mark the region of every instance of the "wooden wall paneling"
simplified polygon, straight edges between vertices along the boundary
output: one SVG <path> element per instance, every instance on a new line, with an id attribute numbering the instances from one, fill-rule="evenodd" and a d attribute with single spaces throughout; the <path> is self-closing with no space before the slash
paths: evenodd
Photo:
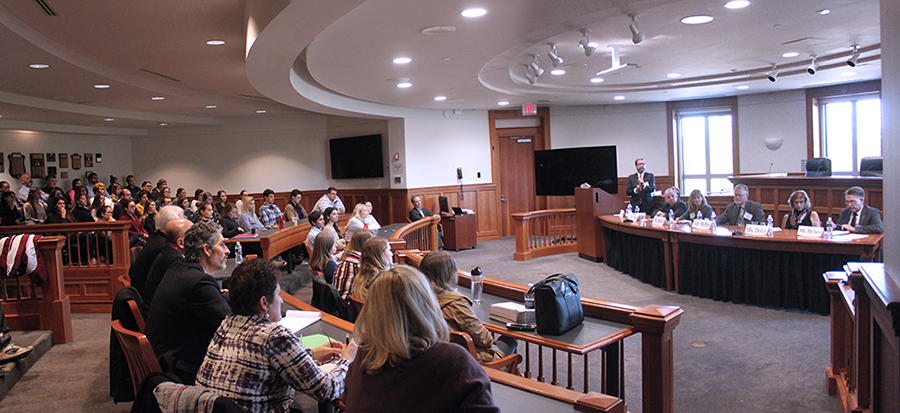
<path id="1" fill-rule="evenodd" d="M 477 192 L 476 201 L 478 204 L 480 213 L 478 214 L 477 231 L 478 241 L 501 239 L 501 227 L 500 206 L 499 208 L 500 198 L 499 189 L 495 186 L 491 188 L 485 188 Z"/>

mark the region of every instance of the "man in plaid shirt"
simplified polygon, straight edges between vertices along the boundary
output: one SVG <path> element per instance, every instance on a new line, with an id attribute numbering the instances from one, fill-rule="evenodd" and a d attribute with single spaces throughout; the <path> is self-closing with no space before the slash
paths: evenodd
<path id="1" fill-rule="evenodd" d="M 264 198 L 264 204 L 259 208 L 260 222 L 267 228 L 276 228 L 278 225 L 278 217 L 283 216 L 283 214 L 279 207 L 275 203 L 275 192 L 271 189 L 267 189 L 263 192 Z"/>

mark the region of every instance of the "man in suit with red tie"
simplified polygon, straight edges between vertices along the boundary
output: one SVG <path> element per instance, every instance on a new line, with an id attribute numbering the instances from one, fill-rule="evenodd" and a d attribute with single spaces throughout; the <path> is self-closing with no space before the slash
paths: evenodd
<path id="1" fill-rule="evenodd" d="M 837 224 L 841 229 L 849 231 L 853 233 L 868 234 L 882 234 L 884 230 L 881 213 L 878 209 L 864 205 L 865 193 L 861 187 L 855 186 L 845 191 L 845 203 L 846 207 L 840 213 Z"/>

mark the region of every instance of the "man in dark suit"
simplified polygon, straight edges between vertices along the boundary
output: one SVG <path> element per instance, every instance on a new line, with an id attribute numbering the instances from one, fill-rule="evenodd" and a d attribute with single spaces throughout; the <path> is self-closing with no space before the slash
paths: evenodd
<path id="1" fill-rule="evenodd" d="M 176 219 L 184 219 L 184 212 L 180 207 L 174 206 L 168 206 L 162 208 L 157 214 L 155 220 L 157 231 L 150 235 L 146 243 L 136 257 L 129 270 L 129 276 L 132 286 L 136 288 L 143 295 L 148 272 L 159 253 L 165 245 L 166 241 L 165 228 L 169 221 Z"/>
<path id="2" fill-rule="evenodd" d="M 165 231 L 167 240 L 166 245 L 157 256 L 152 265 L 148 273 L 147 278 L 142 296 L 144 309 L 145 313 L 149 313 L 150 306 L 155 293 L 169 266 L 176 261 L 183 261 L 184 257 L 184 238 L 187 231 L 192 225 L 192 221 L 185 219 L 176 219 L 169 222 L 166 226 Z"/>
<path id="3" fill-rule="evenodd" d="M 652 194 L 655 190 L 655 178 L 653 174 L 645 171 L 645 163 L 644 158 L 637 158 L 635 161 L 636 173 L 629 176 L 626 190 L 626 194 L 631 197 L 631 205 L 634 207 L 640 207 L 641 210 L 647 212 L 652 210 Z"/>
<path id="4" fill-rule="evenodd" d="M 192 226 L 185 235 L 184 244 L 185 260 L 172 263 L 167 270 L 155 293 L 146 324 L 146 333 L 164 371 L 176 374 L 187 384 L 194 384 L 197 372 L 205 356 L 206 350 L 221 321 L 232 312 L 216 280 L 210 273 L 225 269 L 228 252 L 219 225 L 212 222 L 202 222 Z"/>
<path id="5" fill-rule="evenodd" d="M 682 216 L 688 209 L 688 207 L 686 203 L 680 199 L 680 191 L 674 186 L 667 189 L 664 193 L 664 197 L 665 201 L 653 216 L 661 216 L 667 218 L 671 210 L 676 219 Z"/>
<path id="6" fill-rule="evenodd" d="M 426 217 L 435 215 L 431 211 L 426 208 L 422 207 L 421 197 L 417 196 L 412 196 L 411 200 L 413 207 L 409 212 L 409 221 L 413 222 L 417 221 Z"/>
<path id="7" fill-rule="evenodd" d="M 845 191 L 845 204 L 847 207 L 840 212 L 837 224 L 841 229 L 849 231 L 853 233 L 868 234 L 882 234 L 884 231 L 880 210 L 864 205 L 865 193 L 861 187 L 855 186 Z"/>
<path id="8" fill-rule="evenodd" d="M 717 217 L 716 222 L 719 225 L 723 225 L 744 226 L 753 222 L 761 222 L 765 219 L 762 207 L 759 203 L 748 200 L 749 190 L 744 184 L 739 184 L 734 186 L 734 202 L 728 205 L 723 214 Z"/>

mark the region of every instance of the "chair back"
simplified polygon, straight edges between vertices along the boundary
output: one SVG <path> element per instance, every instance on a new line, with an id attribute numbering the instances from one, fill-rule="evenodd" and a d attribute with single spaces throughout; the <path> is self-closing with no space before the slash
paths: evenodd
<path id="1" fill-rule="evenodd" d="M 460 345 L 468 351 L 483 367 L 498 370 L 504 370 L 512 374 L 519 375 L 518 365 L 522 360 L 522 356 L 514 352 L 499 359 L 488 362 L 483 362 L 478 358 L 478 354 L 473 340 L 469 334 L 464 332 L 450 330 L 450 342 Z"/>
<path id="2" fill-rule="evenodd" d="M 149 341 L 144 334 L 126 329 L 119 320 L 114 320 L 110 323 L 124 351 L 127 362 L 131 375 L 135 393 L 137 393 L 139 385 L 150 373 L 163 371 Z"/>
<path id="3" fill-rule="evenodd" d="M 478 361 L 478 356 L 476 346 L 475 348 L 474 342 L 470 335 L 464 332 L 450 330 L 450 342 L 457 344 L 461 346 L 467 350 Z"/>
<path id="4" fill-rule="evenodd" d="M 353 313 L 357 316 L 361 313 L 364 303 L 360 298 L 352 294 L 348 296 L 347 300 Z"/>
<path id="5" fill-rule="evenodd" d="M 324 312 L 335 316 L 350 322 L 354 322 L 355 318 L 348 303 L 342 299 L 339 292 L 333 285 L 326 283 L 324 279 L 320 276 L 314 276 L 312 285 L 313 291 L 313 295 L 311 301 L 311 305 Z"/>
<path id="6" fill-rule="evenodd" d="M 142 313 L 137 304 L 135 300 L 127 300 L 126 302 L 130 309 L 133 317 L 138 329 L 138 332 L 143 333 L 145 332 L 145 321 Z"/>

